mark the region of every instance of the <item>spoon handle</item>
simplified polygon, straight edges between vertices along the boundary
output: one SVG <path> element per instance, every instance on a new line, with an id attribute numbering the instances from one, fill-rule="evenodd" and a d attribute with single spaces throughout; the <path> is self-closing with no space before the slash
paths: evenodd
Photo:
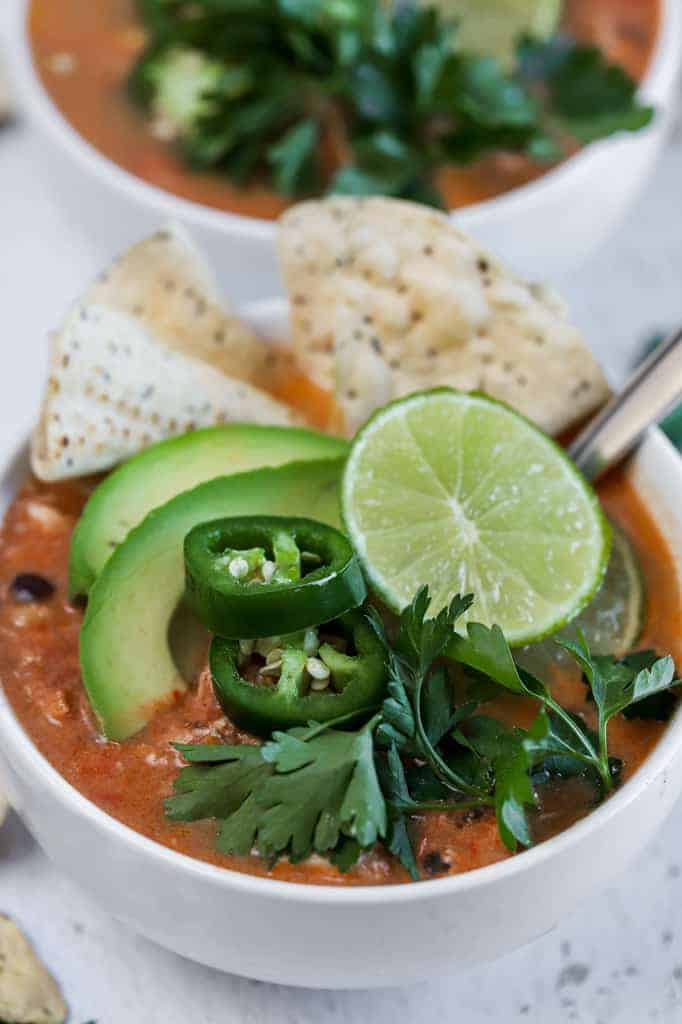
<path id="1" fill-rule="evenodd" d="M 623 390 L 613 397 L 600 413 L 577 438 L 569 448 L 569 454 L 578 467 L 589 480 L 595 480 L 623 458 L 637 443 L 648 427 L 662 418 L 682 397 L 682 328 L 654 350 L 631 377 Z"/>

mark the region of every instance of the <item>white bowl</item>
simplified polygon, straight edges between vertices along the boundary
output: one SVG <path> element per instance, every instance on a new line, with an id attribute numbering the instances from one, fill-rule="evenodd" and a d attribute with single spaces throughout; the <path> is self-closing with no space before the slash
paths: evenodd
<path id="1" fill-rule="evenodd" d="M 22 729 L 0 689 L 0 768 L 11 798 L 40 844 L 58 866 L 110 913 L 140 933 L 175 952 L 210 966 L 261 980 L 309 987 L 348 988 L 402 984 L 507 954 L 550 929 L 581 900 L 625 868 L 666 817 L 682 788 L 682 713 L 676 714 L 658 745 L 632 779 L 588 817 L 553 839 L 506 861 L 454 877 L 396 886 L 341 888 L 300 885 L 244 875 L 182 856 L 132 831 L 89 802 L 51 767 Z M 682 461 L 662 433 L 654 429 L 631 461 L 627 472 L 671 544 L 679 576 L 682 581 Z M 28 467 L 24 449 L 6 453 L 0 484 L 0 501 L 6 507 Z M 274 302 L 251 307 L 251 321 L 271 337 L 283 337 L 286 321 L 284 303 Z"/>
<path id="2" fill-rule="evenodd" d="M 677 0 L 662 0 L 663 12 L 661 31 L 653 61 L 641 89 L 641 98 L 657 107 L 657 116 L 650 127 L 633 135 L 622 135 L 590 145 L 566 163 L 536 181 L 500 197 L 465 208 L 454 215 L 454 219 L 522 273 L 532 277 L 550 277 L 575 267 L 609 235 L 626 213 L 643 185 L 663 142 L 674 112 L 677 74 L 682 60 L 682 7 Z M 18 0 L 13 46 L 17 80 L 30 115 L 56 145 L 44 168 L 50 184 L 72 211 L 75 218 L 119 248 L 169 219 L 186 223 L 209 254 L 227 294 L 242 302 L 282 292 L 275 254 L 275 226 L 273 222 L 226 213 L 175 196 L 132 175 L 95 150 L 69 125 L 48 97 L 33 67 L 25 25 L 28 0 Z"/>

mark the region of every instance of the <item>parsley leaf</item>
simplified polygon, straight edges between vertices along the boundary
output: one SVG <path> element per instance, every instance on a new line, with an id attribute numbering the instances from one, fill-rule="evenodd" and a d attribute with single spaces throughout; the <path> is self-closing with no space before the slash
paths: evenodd
<path id="1" fill-rule="evenodd" d="M 650 661 L 617 660 L 612 657 L 591 655 L 583 634 L 579 634 L 578 640 L 557 641 L 563 648 L 574 656 L 581 666 L 589 683 L 598 709 L 599 725 L 596 745 L 584 724 L 555 701 L 548 687 L 529 673 L 516 665 L 500 627 L 469 623 L 466 637 L 454 637 L 448 648 L 449 656 L 483 674 L 514 693 L 524 693 L 540 701 L 553 716 L 550 722 L 555 739 L 560 734 L 557 722 L 561 720 L 560 735 L 565 748 L 561 754 L 566 756 L 570 747 L 572 757 L 582 759 L 597 770 L 605 791 L 611 790 L 617 766 L 608 756 L 607 727 L 610 719 L 641 701 L 658 697 L 675 683 L 675 668 L 671 657 Z"/>
<path id="2" fill-rule="evenodd" d="M 476 623 L 468 623 L 467 637 L 455 636 L 447 649 L 448 656 L 475 670 L 514 693 L 527 695 L 539 701 L 552 711 L 557 718 L 562 720 L 566 734 L 572 734 L 573 749 L 594 762 L 598 761 L 594 746 L 583 724 L 572 717 L 568 711 L 555 701 L 548 686 L 524 669 L 516 665 L 508 644 L 500 628 L 495 625 L 491 627 Z M 485 689 L 485 684 L 477 683 L 478 690 Z"/>
<path id="3" fill-rule="evenodd" d="M 546 82 L 553 111 L 571 135 L 583 143 L 588 143 L 618 131 L 635 131 L 646 126 L 653 117 L 652 107 L 639 106 L 635 101 L 636 84 L 621 67 L 608 63 L 598 47 L 576 47 L 568 51 Z"/>
<path id="4" fill-rule="evenodd" d="M 608 755 L 607 726 L 614 715 L 645 709 L 644 714 L 658 714 L 660 703 L 676 683 L 673 659 L 642 650 L 621 659 L 591 654 L 583 635 L 560 642 L 582 667 L 598 712 L 598 729 L 596 735 L 579 716 L 558 704 L 547 685 L 517 665 L 500 627 L 469 623 L 464 636 L 455 633 L 456 622 L 472 603 L 471 596 L 456 596 L 450 605 L 429 619 L 429 588 L 423 587 L 400 616 L 393 640 L 375 608 L 366 609 L 367 619 L 384 646 L 388 677 L 387 694 L 379 711 L 357 732 L 341 731 L 345 719 L 275 733 L 263 746 L 177 745 L 189 764 L 179 772 L 165 811 L 172 820 L 218 819 L 217 848 L 227 854 L 247 855 L 255 848 L 269 862 L 286 855 L 294 862 L 316 853 L 326 856 L 342 871 L 349 871 L 363 851 L 381 839 L 414 879 L 421 877 L 411 838 L 411 817 L 427 812 L 494 806 L 501 839 L 511 852 L 532 842 L 527 810 L 536 804 L 534 782 L 583 775 L 593 781 L 598 800 L 617 782 L 621 763 Z M 477 709 L 497 695 L 500 688 L 535 699 L 541 707 L 529 730 L 512 727 Z M 458 703 L 443 656 L 463 665 L 468 681 L 465 701 Z"/>
<path id="5" fill-rule="evenodd" d="M 191 821 L 212 817 L 220 821 L 216 845 L 222 852 L 245 855 L 256 845 L 264 858 L 271 860 L 287 852 L 293 861 L 307 858 L 313 851 L 324 854 L 335 850 L 342 864 L 350 866 L 358 851 L 372 845 L 387 832 L 386 807 L 375 770 L 372 732 L 377 720 L 372 720 L 359 732 L 343 732 L 318 726 L 278 733 L 264 746 L 178 745 L 185 758 L 195 763 L 181 770 L 175 782 L 175 794 L 165 802 L 166 815 L 173 820 Z M 347 845 L 349 839 L 358 846 L 353 858 L 355 847 Z"/>
<path id="6" fill-rule="evenodd" d="M 609 656 L 591 655 L 584 634 L 579 630 L 577 641 L 565 640 L 559 641 L 560 645 L 578 661 L 588 681 L 597 707 L 599 743 L 599 769 L 606 789 L 611 788 L 611 769 L 609 764 L 607 731 L 608 723 L 614 716 L 640 701 L 667 691 L 675 682 L 675 666 L 672 658 L 668 656 L 656 660 L 648 666 L 640 668 L 637 662 L 629 664 Z"/>
<path id="7" fill-rule="evenodd" d="M 371 846 L 386 833 L 386 809 L 374 765 L 372 735 L 374 720 L 357 733 L 329 730 L 308 740 L 298 734 L 299 730 L 274 734 L 273 740 L 263 747 L 263 758 L 275 767 L 275 773 L 266 782 L 256 798 L 263 812 L 257 838 L 259 849 L 267 857 L 289 849 L 293 860 L 305 859 L 313 850 L 324 853 L 334 848 L 342 835 L 355 840 L 363 847 Z"/>
<path id="8" fill-rule="evenodd" d="M 624 708 L 622 712 L 626 718 L 646 718 L 661 721 L 668 721 L 677 703 L 677 697 L 668 688 L 642 698 Z M 651 669 L 658 658 L 657 653 L 651 649 L 639 650 L 619 659 L 619 663 L 636 673 L 643 669 Z M 583 672 L 583 679 L 589 689 L 589 681 Z M 671 685 L 678 685 L 680 680 L 676 678 Z M 594 700 L 590 690 L 589 699 Z"/>
<path id="9" fill-rule="evenodd" d="M 343 873 L 348 872 L 357 862 L 362 852 L 362 848 L 356 840 L 346 838 L 342 838 L 337 846 L 329 855 L 329 860 L 333 864 Z"/>
<path id="10" fill-rule="evenodd" d="M 457 26 L 433 5 L 379 0 L 223 0 L 194 0 L 189 18 L 186 4 L 180 0 L 138 0 L 148 44 L 129 75 L 130 97 L 152 116 L 162 116 L 177 130 L 179 148 L 191 166 L 213 168 L 239 184 L 262 180 L 286 196 L 332 193 L 391 195 L 442 207 L 446 204 L 435 183 L 443 164 L 468 162 L 495 150 L 511 150 L 544 160 L 561 159 L 569 137 L 585 143 L 620 130 L 636 131 L 648 123 L 653 111 L 637 102 L 635 82 L 619 67 L 608 63 L 600 51 L 558 36 L 546 43 L 522 42 L 517 70 L 509 73 L 498 61 L 457 48 Z"/>
<path id="11" fill-rule="evenodd" d="M 319 169 L 317 160 L 318 128 L 314 120 L 308 119 L 300 122 L 294 126 L 279 140 L 268 149 L 267 158 L 273 170 L 273 182 L 276 190 L 286 195 L 294 195 L 314 191 L 319 180 Z"/>
<path id="12" fill-rule="evenodd" d="M 170 819 L 178 821 L 193 821 L 211 817 L 222 819 L 236 812 L 272 772 L 272 766 L 263 760 L 260 747 L 243 744 L 236 746 L 216 746 L 212 745 L 190 746 L 177 745 L 185 758 L 195 762 L 180 771 L 174 782 L 175 795 L 165 800 L 165 813 Z"/>
<path id="13" fill-rule="evenodd" d="M 449 788 L 467 795 L 484 799 L 487 794 L 448 764 L 435 747 L 448 728 L 451 715 L 451 691 L 444 670 L 431 674 L 435 662 L 445 651 L 453 636 L 456 622 L 472 604 L 473 596 L 457 596 L 433 618 L 426 617 L 430 602 L 429 589 L 425 586 L 418 591 L 413 600 L 401 613 L 397 635 L 393 645 L 388 641 L 381 618 L 373 608 L 368 611 L 368 619 L 387 651 L 388 695 L 382 706 L 382 720 L 377 731 L 377 740 L 389 744 L 394 743 L 404 753 L 417 754 L 428 762 L 439 779 Z"/>
<path id="14" fill-rule="evenodd" d="M 550 774 L 563 775 L 570 775 L 584 771 L 586 766 L 593 766 L 593 759 L 576 748 L 574 732 L 567 727 L 565 720 L 542 708 L 526 734 L 525 748 L 531 758 L 532 767 L 541 764 Z"/>
<path id="15" fill-rule="evenodd" d="M 500 835 L 506 847 L 514 852 L 519 842 L 526 847 L 532 843 L 524 806 L 535 804 L 535 798 L 529 775 L 532 759 L 531 752 L 525 745 L 526 734 L 522 730 L 508 727 L 500 721 L 489 716 L 479 715 L 467 719 L 464 730 L 457 730 L 456 737 L 460 742 L 489 764 L 491 776 L 494 780 L 494 802 Z"/>
<path id="16" fill-rule="evenodd" d="M 409 873 L 413 880 L 419 880 L 419 873 L 408 829 L 408 816 L 413 804 L 405 773 L 404 766 L 395 743 L 391 743 L 385 760 L 378 761 L 377 765 L 383 791 L 386 797 L 388 813 L 388 826 L 386 840 L 387 848 L 394 854 Z"/>

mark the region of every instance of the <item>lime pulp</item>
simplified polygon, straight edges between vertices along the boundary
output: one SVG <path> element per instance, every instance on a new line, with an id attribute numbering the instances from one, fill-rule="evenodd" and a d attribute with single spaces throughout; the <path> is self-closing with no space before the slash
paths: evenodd
<path id="1" fill-rule="evenodd" d="M 346 527 L 373 590 L 394 611 L 402 610 L 424 583 L 429 586 L 434 614 L 458 593 L 473 593 L 475 601 L 465 620 L 500 625 L 512 646 L 524 645 L 553 633 L 580 612 L 601 585 L 609 554 L 610 530 L 595 494 L 562 450 L 548 437 L 508 407 L 485 396 L 442 389 L 414 394 L 379 410 L 355 438 L 343 477 L 342 512 Z"/>

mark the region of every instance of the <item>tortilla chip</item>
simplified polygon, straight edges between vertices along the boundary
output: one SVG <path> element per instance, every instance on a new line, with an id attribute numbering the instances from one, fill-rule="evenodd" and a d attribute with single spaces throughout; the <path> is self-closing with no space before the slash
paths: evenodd
<path id="1" fill-rule="evenodd" d="M 202 427 L 233 421 L 286 425 L 292 423 L 292 411 L 249 383 L 225 376 L 213 367 L 163 346 L 136 318 L 100 305 L 75 307 L 62 330 L 51 338 L 50 373 L 40 421 L 32 438 L 31 461 L 34 473 L 42 480 L 50 481 L 102 471 L 157 441 Z"/>
<path id="2" fill-rule="evenodd" d="M 68 1009 L 54 979 L 36 955 L 27 939 L 14 923 L 4 915 L 0 915 L 0 1020 L 21 1024 L 63 1024 L 68 1014 Z"/>
<path id="3" fill-rule="evenodd" d="M 270 346 L 236 317 L 221 299 L 212 271 L 197 248 L 183 229 L 171 224 L 133 246 L 104 271 L 83 296 L 80 304 L 105 306 L 135 316 L 143 326 L 151 330 L 158 341 L 183 354 L 206 362 L 228 375 L 256 383 L 261 379 Z"/>
<path id="4" fill-rule="evenodd" d="M 602 404 L 609 392 L 605 378 L 577 329 L 569 323 L 562 303 L 545 289 L 517 277 L 455 227 L 446 215 L 419 205 L 396 200 L 337 198 L 298 205 L 281 218 L 280 256 L 291 305 L 291 330 L 296 355 L 319 385 L 334 389 L 351 434 L 379 404 L 415 391 L 442 385 L 485 392 L 512 405 L 552 435 L 560 432 Z"/>

